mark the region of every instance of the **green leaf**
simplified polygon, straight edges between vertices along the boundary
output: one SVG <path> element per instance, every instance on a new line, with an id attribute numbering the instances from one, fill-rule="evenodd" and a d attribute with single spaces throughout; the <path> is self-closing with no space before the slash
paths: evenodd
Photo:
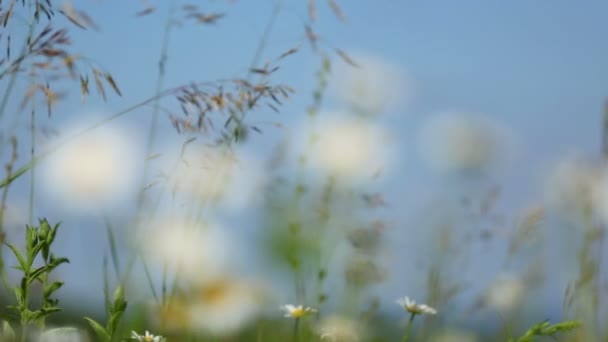
<path id="1" fill-rule="evenodd" d="M 49 225 L 47 220 L 46 219 L 42 219 L 38 221 L 40 222 L 39 223 L 38 238 L 41 240 L 46 241 L 47 238 L 51 230 L 50 225 Z"/>
<path id="2" fill-rule="evenodd" d="M 127 307 L 127 303 L 124 298 L 124 292 L 122 286 L 118 286 L 114 293 L 114 297 L 113 302 L 109 310 L 110 318 L 109 316 L 107 327 L 107 331 L 112 335 L 114 334 L 118 326 L 119 322 Z"/>
<path id="3" fill-rule="evenodd" d="M 10 325 L 8 321 L 3 321 L 2 326 L 2 341 L 13 342 L 11 341 L 16 341 L 16 336 L 14 331 Z"/>
<path id="4" fill-rule="evenodd" d="M 44 297 L 48 297 L 64 285 L 64 282 L 56 281 L 46 286 L 46 287 L 43 291 L 43 293 Z"/>
<path id="5" fill-rule="evenodd" d="M 112 336 L 113 336 L 117 329 L 121 318 L 122 318 L 124 311 L 123 309 L 122 311 L 118 311 L 112 314 L 111 315 L 108 321 L 108 325 L 107 329 Z"/>
<path id="6" fill-rule="evenodd" d="M 47 237 L 47 244 L 51 245 L 54 241 L 56 235 L 60 225 L 60 223 L 57 223 L 52 229 Z"/>
<path id="7" fill-rule="evenodd" d="M 29 277 L 28 278 L 28 282 L 31 283 L 43 274 L 45 273 L 49 273 L 61 264 L 64 263 L 69 263 L 69 260 L 66 258 L 59 258 L 55 259 L 51 258 L 51 260 L 48 264 L 37 269 L 30 273 Z"/>
<path id="8" fill-rule="evenodd" d="M 103 289 L 104 299 L 105 309 L 108 313 L 109 312 L 112 305 L 110 301 L 109 285 L 108 272 L 108 261 L 107 256 L 104 255 L 103 262 Z"/>
<path id="9" fill-rule="evenodd" d="M 115 305 L 121 302 L 124 302 L 124 292 L 122 286 L 118 286 L 115 291 L 114 293 L 114 297 L 113 301 L 114 305 Z"/>
<path id="10" fill-rule="evenodd" d="M 558 333 L 568 332 L 577 328 L 583 324 L 578 321 L 567 321 L 558 323 L 551 325 L 549 321 L 544 321 L 533 326 L 521 337 L 516 340 L 518 342 L 534 342 L 538 336 L 552 336 Z"/>
<path id="11" fill-rule="evenodd" d="M 21 306 L 21 304 L 22 306 L 24 301 L 23 298 L 23 293 L 21 288 L 19 287 L 15 287 L 14 290 L 15 296 L 17 300 L 17 304 Z"/>
<path id="12" fill-rule="evenodd" d="M 53 267 L 54 268 L 64 263 L 70 263 L 69 259 L 64 257 L 59 258 L 55 258 L 52 254 L 48 265 Z"/>
<path id="13" fill-rule="evenodd" d="M 31 321 L 37 321 L 53 313 L 57 312 L 62 311 L 62 309 L 58 307 L 48 307 L 50 308 L 45 308 L 34 311 L 30 316 Z"/>
<path id="14" fill-rule="evenodd" d="M 105 328 L 98 323 L 94 320 L 88 317 L 84 317 L 85 321 L 86 319 L 95 332 L 97 336 L 99 341 L 105 342 L 109 342 L 111 340 L 111 336 L 106 332 Z"/>
<path id="15" fill-rule="evenodd" d="M 11 249 L 11 250 L 17 259 L 21 268 L 25 273 L 29 273 L 29 267 L 20 251 L 13 245 L 8 243 L 5 244 Z"/>
<path id="16" fill-rule="evenodd" d="M 36 228 L 28 225 L 27 227 L 26 225 L 26 252 L 28 256 L 33 258 L 31 251 L 32 247 L 36 244 L 37 240 L 37 233 Z"/>
<path id="17" fill-rule="evenodd" d="M 43 247 L 45 247 L 46 244 L 45 241 L 38 241 L 34 247 L 33 245 L 33 247 L 28 254 L 29 254 L 30 260 L 30 267 L 33 262 L 35 258 Z"/>
<path id="18" fill-rule="evenodd" d="M 41 267 L 36 269 L 32 272 L 30 274 L 27 279 L 27 283 L 30 284 L 36 280 L 50 268 L 46 265 L 45 266 L 41 266 Z"/>

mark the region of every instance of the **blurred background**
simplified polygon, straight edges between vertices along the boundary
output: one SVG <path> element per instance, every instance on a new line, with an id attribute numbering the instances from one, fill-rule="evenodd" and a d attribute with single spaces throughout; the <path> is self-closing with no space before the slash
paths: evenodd
<path id="1" fill-rule="evenodd" d="M 433 4 L 421 1 L 201 1 L 194 3 L 167 1 L 89 1 L 57 2 L 52 28 L 67 28 L 79 77 L 70 80 L 66 61 L 59 69 L 37 65 L 52 59 L 45 54 L 23 60 L 22 71 L 2 75 L 0 155 L 8 177 L 38 154 L 43 156 L 34 167 L 3 189 L 2 227 L 8 241 L 22 247 L 24 227 L 42 218 L 61 223 L 55 253 L 71 260 L 53 275 L 66 283 L 57 295 L 66 309 L 56 320 L 81 325 L 81 315 L 103 317 L 104 285 L 125 282 L 134 326 L 153 327 L 162 310 L 151 310 L 164 295 L 198 292 L 201 305 L 190 329 L 229 337 L 252 328 L 261 319 L 280 320 L 280 304 L 303 304 L 362 323 L 369 339 L 400 335 L 408 319 L 394 300 L 407 295 L 436 308 L 440 314 L 420 320 L 416 340 L 486 341 L 504 339 L 505 331 L 524 332 L 529 325 L 544 320 L 581 319 L 585 328 L 577 337 L 581 342 L 605 339 L 607 275 L 604 239 L 608 213 L 604 108 L 608 85 L 607 2 L 460 0 Z M 18 55 L 34 9 L 17 3 L 10 23 L 1 31 L 0 44 Z M 58 99 L 49 100 L 49 91 L 26 96 L 37 82 L 48 87 Z M 221 294 L 201 295 L 199 287 L 220 286 Z M 261 303 L 251 297 L 252 288 L 264 293 Z M 8 269 L 10 282 L 19 281 L 16 271 Z M 4 249 L 7 267 L 15 262 Z"/>

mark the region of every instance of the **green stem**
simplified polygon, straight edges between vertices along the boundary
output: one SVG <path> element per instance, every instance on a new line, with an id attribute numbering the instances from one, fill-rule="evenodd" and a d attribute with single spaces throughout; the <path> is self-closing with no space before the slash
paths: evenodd
<path id="1" fill-rule="evenodd" d="M 167 295 L 167 284 L 168 262 L 165 260 L 163 263 L 162 276 L 161 301 L 163 308 L 167 305 L 168 300 Z"/>
<path id="2" fill-rule="evenodd" d="M 26 285 L 23 289 L 23 303 L 20 308 L 20 312 L 21 320 L 20 318 L 21 328 L 21 336 L 19 341 L 24 342 L 28 339 L 26 339 L 27 332 L 28 320 L 27 316 L 29 304 L 29 285 Z M 28 277 L 26 274 L 24 279 L 27 279 Z"/>
<path id="3" fill-rule="evenodd" d="M 34 208 L 35 188 L 35 171 L 33 168 L 30 174 L 29 208 L 28 210 L 29 224 L 33 225 Z M 33 159 L 35 156 L 36 132 L 36 126 L 35 122 L 36 118 L 36 110 L 35 104 L 34 97 L 32 97 L 31 123 L 30 127 L 31 133 L 31 158 Z"/>
<path id="4" fill-rule="evenodd" d="M 255 52 L 250 65 L 252 68 L 256 68 L 258 63 L 259 63 L 268 40 L 282 8 L 284 0 L 278 0 L 275 4 L 271 13 L 269 20 L 266 25 Z"/>
<path id="5" fill-rule="evenodd" d="M 250 68 L 256 68 L 262 58 L 262 54 L 267 45 L 269 39 L 275 24 L 278 18 L 284 4 L 284 0 L 277 0 L 273 8 L 268 21 L 265 27 L 261 37 L 259 41 L 254 55 L 250 64 Z M 243 112 L 242 115 L 233 115 L 232 117 L 236 127 L 241 127 L 246 115 L 246 112 Z M 246 78 L 246 81 L 250 81 L 252 75 L 250 72 Z M 228 142 L 230 142 L 234 139 L 229 139 Z M 234 136 L 234 129 L 232 133 Z"/>
<path id="6" fill-rule="evenodd" d="M 49 275 L 48 273 L 44 273 L 41 277 L 41 287 L 43 290 L 46 289 L 48 282 Z M 46 317 L 42 316 L 39 321 L 39 325 L 41 330 L 44 331 L 46 327 Z M 43 297 L 43 301 L 42 305 L 43 309 L 47 307 L 47 303 L 49 299 L 50 295 L 50 293 L 48 296 L 44 295 Z M 45 266 L 48 266 L 49 262 L 49 260 L 45 260 Z"/>
<path id="7" fill-rule="evenodd" d="M 147 282 L 151 290 L 153 296 L 157 303 L 162 304 L 160 299 L 154 286 L 154 283 L 147 263 L 145 259 L 142 254 L 140 254 L 141 260 L 142 258 L 142 263 Z"/>
<path id="8" fill-rule="evenodd" d="M 158 65 L 158 72 L 155 95 L 159 95 L 162 91 L 166 73 L 166 64 L 168 57 L 168 48 L 170 40 L 170 34 L 173 23 L 173 17 L 175 9 L 175 1 L 172 1 L 170 6 L 169 15 L 164 29 L 161 50 Z M 152 117 L 148 134 L 146 153 L 144 163 L 144 173 L 143 182 L 147 182 L 147 176 L 149 165 L 149 159 L 147 158 L 151 153 L 156 139 L 156 135 L 158 128 L 158 118 L 160 110 L 159 102 L 161 97 L 157 97 L 153 104 L 153 108 Z M 138 208 L 142 207 L 144 202 L 143 192 L 140 192 L 140 198 L 138 198 Z"/>
<path id="9" fill-rule="evenodd" d="M 2 192 L 0 202 L 0 237 L 2 240 L 6 239 L 4 227 L 4 217 L 5 211 L 7 207 L 6 205 L 8 197 L 8 193 L 9 187 L 7 186 Z M 16 161 L 18 157 L 17 152 L 17 141 L 15 137 L 11 137 L 12 153 L 11 159 L 7 165 L 6 164 L 7 177 L 10 177 L 13 173 L 13 166 Z M 2 280 L 2 284 L 7 292 L 11 291 L 10 290 L 10 286 L 8 280 L 8 275 L 6 271 L 5 262 L 2 249 L 0 249 L 0 276 Z"/>
<path id="10" fill-rule="evenodd" d="M 15 85 L 17 76 L 20 73 L 16 71 L 12 71 L 7 88 L 4 93 L 2 98 L 0 101 L 0 118 L 2 117 L 6 109 L 7 104 Z M 27 43 L 31 41 L 36 25 L 36 20 L 33 18 L 29 26 L 28 37 L 22 49 L 21 56 L 27 56 L 28 52 L 29 44 Z M 18 59 L 18 63 L 9 69 L 18 70 L 25 57 L 21 57 L 23 58 Z"/>
<path id="11" fill-rule="evenodd" d="M 294 324 L 293 335 L 293 341 L 296 342 L 298 341 L 299 333 L 300 318 L 295 318 Z"/>
<path id="12" fill-rule="evenodd" d="M 407 327 L 404 335 L 402 341 L 405 342 L 407 341 L 411 333 L 411 331 L 413 324 L 414 319 L 416 315 L 416 313 L 411 313 L 410 319 L 409 319 Z"/>
<path id="13" fill-rule="evenodd" d="M 111 257 L 114 270 L 116 277 L 119 278 L 120 276 L 120 267 L 117 248 L 116 243 L 116 239 L 114 235 L 114 232 L 112 224 L 108 216 L 104 214 L 102 215 L 106 228 Z"/>

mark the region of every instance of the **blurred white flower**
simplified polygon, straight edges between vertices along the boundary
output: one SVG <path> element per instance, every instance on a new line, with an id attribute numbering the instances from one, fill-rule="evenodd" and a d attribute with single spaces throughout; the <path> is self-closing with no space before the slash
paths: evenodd
<path id="1" fill-rule="evenodd" d="M 432 117 L 425 123 L 421 131 L 420 138 L 421 152 L 432 166 L 442 171 L 482 171 L 492 166 L 497 162 L 505 158 L 506 148 L 508 140 L 504 131 L 495 123 L 477 116 L 460 114 L 444 114 Z"/>
<path id="2" fill-rule="evenodd" d="M 234 166 L 237 160 L 232 151 L 192 143 L 183 146 L 183 152 L 178 157 L 176 168 L 170 168 L 169 175 L 170 185 L 173 192 L 185 195 L 188 200 L 219 200 L 221 199 L 230 183 Z"/>
<path id="3" fill-rule="evenodd" d="M 36 341 L 39 342 L 86 342 L 90 340 L 85 332 L 73 327 L 62 327 L 58 328 L 54 328 L 45 330 L 41 333 Z"/>
<path id="4" fill-rule="evenodd" d="M 4 209 L 2 214 L 3 222 L 2 222 L 4 230 L 11 231 L 18 228 L 19 232 L 23 226 L 29 221 L 27 212 L 25 208 L 22 204 L 13 202 L 9 202 Z"/>
<path id="5" fill-rule="evenodd" d="M 227 335 L 237 332 L 255 319 L 261 312 L 263 305 L 264 292 L 262 287 L 250 281 L 228 277 L 205 282 L 198 285 L 192 294 L 185 299 L 184 308 L 184 316 L 191 329 L 215 335 Z"/>
<path id="6" fill-rule="evenodd" d="M 351 180 L 371 178 L 379 169 L 386 167 L 392 146 L 388 140 L 388 133 L 368 120 L 346 115 L 342 113 L 328 114 L 319 122 L 318 139 L 313 146 L 312 155 L 314 166 L 323 171 L 337 176 L 346 177 Z"/>
<path id="7" fill-rule="evenodd" d="M 507 312 L 513 309 L 519 305 L 523 299 L 524 291 L 524 286 L 522 280 L 516 276 L 508 274 L 500 274 L 494 281 L 486 292 L 484 298 L 486 304 L 490 307 L 501 312 Z"/>
<path id="8" fill-rule="evenodd" d="M 433 308 L 425 304 L 418 304 L 413 300 L 408 297 L 399 298 L 396 302 L 399 305 L 405 310 L 410 313 L 415 314 L 419 314 L 434 315 L 438 312 Z"/>
<path id="9" fill-rule="evenodd" d="M 549 176 L 546 185 L 546 194 L 549 207 L 561 215 L 571 216 L 579 219 L 582 215 L 591 214 L 596 210 L 598 202 L 601 203 L 602 195 L 601 169 L 596 165 L 590 161 L 579 157 L 569 156 L 558 162 Z"/>
<path id="10" fill-rule="evenodd" d="M 303 317 L 317 312 L 317 310 L 313 308 L 309 307 L 305 307 L 301 305 L 297 306 L 292 305 L 290 304 L 286 304 L 288 305 L 283 305 L 280 309 L 284 311 L 284 317 L 290 318 L 294 318 L 298 319 Z"/>
<path id="11" fill-rule="evenodd" d="M 449 330 L 434 334 L 429 338 L 429 342 L 474 342 L 479 341 L 477 337 L 474 333 L 470 332 L 455 330 Z"/>
<path id="12" fill-rule="evenodd" d="M 137 173 L 138 158 L 135 143 L 119 130 L 108 127 L 103 127 L 87 133 L 71 140 L 50 156 L 43 165 L 47 168 L 41 173 L 44 178 L 43 184 L 47 189 L 50 195 L 63 201 L 69 206 L 92 207 L 97 208 L 101 205 L 114 204 L 125 197 L 129 190 L 133 188 Z"/>
<path id="13" fill-rule="evenodd" d="M 242 210 L 249 207 L 257 201 L 259 194 L 262 192 L 267 180 L 262 164 L 254 156 L 243 151 L 238 154 L 238 159 L 235 163 L 230 184 L 226 191 L 222 203 L 222 207 L 232 210 Z"/>
<path id="14" fill-rule="evenodd" d="M 216 146 L 210 146 L 197 141 L 171 148 L 179 153 L 167 153 L 162 173 L 167 175 L 168 185 L 171 192 L 187 204 L 212 203 L 225 209 L 234 210 L 240 210 L 247 207 L 256 197 L 264 186 L 265 175 L 261 164 L 246 151 L 242 149 L 228 149 Z"/>
<path id="15" fill-rule="evenodd" d="M 608 169 L 605 168 L 598 172 L 600 174 L 595 182 L 592 181 L 590 185 L 595 186 L 592 191 L 593 200 L 595 211 L 595 213 L 600 220 L 606 224 L 608 224 Z"/>
<path id="16" fill-rule="evenodd" d="M 362 324 L 341 316 L 331 315 L 322 320 L 317 329 L 319 335 L 322 341 L 339 342 L 355 342 L 362 341 L 364 332 L 362 326 Z"/>
<path id="17" fill-rule="evenodd" d="M 171 269 L 175 270 L 190 280 L 196 280 L 200 278 L 213 278 L 225 273 L 230 268 L 235 256 L 235 248 L 230 242 L 226 231 L 215 226 L 192 222 L 183 218 L 169 216 L 163 218 L 159 218 L 143 224 L 136 238 L 138 245 L 149 260 L 159 267 L 166 264 Z"/>
<path id="18" fill-rule="evenodd" d="M 347 106 L 366 115 L 377 115 L 396 109 L 410 97 L 411 91 L 405 72 L 398 66 L 389 62 L 378 56 L 364 55 L 354 55 L 353 58 L 360 67 L 355 67 L 342 63 L 337 64 L 335 75 L 330 83 L 332 93 Z"/>
<path id="19" fill-rule="evenodd" d="M 163 342 L 167 340 L 163 337 L 159 335 L 155 336 L 156 335 L 151 334 L 147 331 L 145 331 L 145 335 L 140 335 L 136 332 L 132 330 L 131 338 L 141 342 Z"/>

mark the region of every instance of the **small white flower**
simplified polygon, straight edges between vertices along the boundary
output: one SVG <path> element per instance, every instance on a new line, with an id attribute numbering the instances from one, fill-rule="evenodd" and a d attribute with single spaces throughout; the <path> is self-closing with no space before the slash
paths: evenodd
<path id="1" fill-rule="evenodd" d="M 399 299 L 395 302 L 399 305 L 405 310 L 413 314 L 424 314 L 433 315 L 437 314 L 437 310 L 425 304 L 418 304 L 413 300 L 408 297 L 404 297 Z"/>
<path id="2" fill-rule="evenodd" d="M 150 334 L 149 331 L 145 331 L 145 335 L 140 335 L 134 331 L 132 331 L 131 338 L 141 342 L 163 342 L 166 340 L 162 336 Z"/>
<path id="3" fill-rule="evenodd" d="M 291 318 L 297 318 L 295 319 L 301 318 L 307 315 L 312 314 L 317 312 L 317 310 L 309 307 L 305 307 L 301 305 L 297 306 L 292 305 L 290 304 L 286 304 L 288 305 L 284 305 L 280 308 L 286 313 L 284 317 Z"/>

